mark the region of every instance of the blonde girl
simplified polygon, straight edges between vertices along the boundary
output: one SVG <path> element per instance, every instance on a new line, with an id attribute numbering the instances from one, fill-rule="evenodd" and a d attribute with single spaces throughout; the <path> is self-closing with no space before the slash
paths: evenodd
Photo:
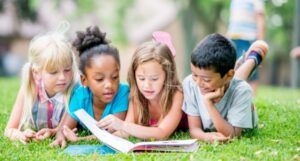
<path id="1" fill-rule="evenodd" d="M 76 80 L 75 80 L 77 72 L 75 58 L 71 48 L 71 44 L 66 39 L 63 34 L 57 33 L 49 33 L 47 34 L 35 37 L 30 43 L 28 54 L 28 61 L 23 68 L 22 83 L 5 130 L 5 136 L 12 140 L 19 140 L 24 143 L 26 143 L 32 139 L 37 140 L 45 139 L 54 135 L 65 110 L 68 106 L 69 99 Z"/>
<path id="2" fill-rule="evenodd" d="M 147 42 L 141 45 L 134 53 L 128 75 L 128 80 L 130 87 L 130 102 L 129 107 L 125 121 L 123 121 L 111 115 L 103 119 L 99 122 L 99 126 L 105 129 L 112 130 L 118 130 L 115 134 L 123 137 L 132 136 L 143 139 L 164 139 L 169 137 L 173 133 L 180 123 L 182 116 L 182 111 L 181 109 L 183 100 L 183 96 L 180 83 L 177 76 L 176 67 L 173 56 L 168 46 L 163 43 L 152 41 L 151 42 Z"/>

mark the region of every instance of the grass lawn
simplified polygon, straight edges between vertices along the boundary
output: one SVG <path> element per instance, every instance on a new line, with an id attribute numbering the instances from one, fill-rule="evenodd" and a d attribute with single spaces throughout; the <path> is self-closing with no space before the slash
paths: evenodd
<path id="1" fill-rule="evenodd" d="M 221 145 L 199 142 L 200 146 L 197 152 L 193 153 L 136 153 L 108 155 L 101 155 L 95 154 L 83 156 L 72 156 L 62 153 L 62 149 L 53 149 L 48 146 L 52 140 L 48 140 L 41 142 L 33 142 L 27 145 L 17 142 L 12 142 L 3 136 L 4 130 L 10 114 L 19 86 L 19 80 L 15 78 L 0 78 L 0 84 L 1 88 L 0 95 L 0 160 L 174 160 L 261 160 L 300 160 L 300 89 L 296 90 L 274 87 L 260 87 L 255 101 L 259 117 L 259 125 L 257 129 L 251 132 L 246 133 L 242 138 L 233 140 L 231 143 Z M 171 139 L 185 139 L 189 138 L 188 133 L 176 133 Z M 98 140 L 90 142 L 81 142 L 76 144 L 99 144 Z"/>

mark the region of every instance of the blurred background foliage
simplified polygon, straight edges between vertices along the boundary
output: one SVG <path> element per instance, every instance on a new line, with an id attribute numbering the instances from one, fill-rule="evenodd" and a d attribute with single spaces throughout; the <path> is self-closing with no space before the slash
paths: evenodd
<path id="1" fill-rule="evenodd" d="M 218 32 L 225 34 L 228 24 L 230 0 L 211 0 L 207 1 L 201 0 L 172 0 L 179 7 L 178 18 L 181 23 L 183 31 L 183 41 L 185 49 L 184 52 L 186 54 L 185 58 L 189 59 L 189 55 L 196 43 L 206 35 L 211 33 Z M 295 13 L 295 0 L 265 0 L 265 7 L 266 11 L 265 20 L 265 39 L 270 45 L 270 58 L 269 66 L 271 66 L 272 79 L 271 83 L 276 84 L 276 74 L 282 64 L 289 64 L 289 53 L 293 46 L 293 25 Z M 70 17 L 74 19 L 97 10 L 105 8 L 107 3 L 114 3 L 110 17 L 105 17 L 105 22 L 113 31 L 112 38 L 116 43 L 126 45 L 128 42 L 128 38 L 125 29 L 125 20 L 128 13 L 128 9 L 135 4 L 137 0 L 125 0 L 119 1 L 115 0 L 111 1 L 87 0 L 73 0 L 77 6 L 75 11 Z M 38 0 L 12 0 L 14 5 L 15 5 L 17 14 L 20 20 L 29 20 L 33 22 L 37 20 L 37 11 L 40 1 Z M 185 60 L 184 69 L 185 75 L 190 72 L 189 69 L 189 60 Z M 0 0 L 0 12 L 3 11 L 3 3 L 10 0 Z M 54 0 L 55 7 L 59 8 L 62 1 L 58 0 Z"/>
<path id="2" fill-rule="evenodd" d="M 291 0 L 265 0 L 266 12 L 266 39 L 272 44 L 275 55 L 284 58 L 289 51 L 292 43 L 292 34 L 295 3 Z M 212 0 L 208 1 L 198 0 L 173 0 L 181 6 L 181 15 L 183 19 L 184 25 L 187 28 L 197 26 L 201 23 L 204 34 L 203 35 L 219 31 L 219 25 L 228 23 L 229 10 L 230 0 Z M 115 11 L 115 15 L 111 17 L 109 22 L 111 23 L 118 36 L 116 39 L 121 42 L 126 43 L 126 38 L 124 28 L 124 20 L 126 16 L 127 9 L 134 4 L 135 0 L 123 0 L 116 3 Z M 20 19 L 26 19 L 34 22 L 37 17 L 37 8 L 40 2 L 39 0 L 13 0 L 14 4 L 16 7 L 17 14 Z M 103 6 L 108 2 L 93 0 L 74 0 L 77 6 L 77 12 L 73 15 L 76 17 L 90 12 L 99 8 L 94 3 L 102 3 L 99 5 Z M 6 0 L 0 0 L 0 13 L 3 9 L 3 5 Z M 61 2 L 60 0 L 54 0 L 57 8 Z M 186 30 L 188 32 L 198 30 L 194 28 Z M 196 38 L 189 38 L 192 40 L 197 41 Z M 199 34 L 190 34 L 196 36 Z"/>

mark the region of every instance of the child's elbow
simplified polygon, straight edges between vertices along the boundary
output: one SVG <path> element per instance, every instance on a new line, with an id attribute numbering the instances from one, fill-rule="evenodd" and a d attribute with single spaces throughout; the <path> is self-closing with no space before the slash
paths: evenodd
<path id="1" fill-rule="evenodd" d="M 161 140 L 166 140 L 170 135 L 170 134 L 166 132 L 161 129 L 158 130 L 160 131 L 154 132 L 155 135 L 151 137 L 150 138 L 150 139 Z"/>

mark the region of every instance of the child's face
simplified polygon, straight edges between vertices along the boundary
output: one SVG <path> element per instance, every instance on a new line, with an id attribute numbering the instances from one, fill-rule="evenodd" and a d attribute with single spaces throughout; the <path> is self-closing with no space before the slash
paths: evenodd
<path id="1" fill-rule="evenodd" d="M 40 75 L 45 87 L 45 89 L 49 97 L 51 97 L 55 95 L 56 93 L 65 91 L 70 85 L 73 78 L 72 64 L 68 66 L 61 68 L 56 69 L 58 70 L 50 71 L 43 70 L 39 73 L 42 75 Z"/>
<path id="2" fill-rule="evenodd" d="M 154 61 L 148 61 L 150 62 L 146 62 L 138 66 L 135 72 L 135 77 L 139 91 L 141 92 L 146 99 L 150 100 L 159 99 L 162 89 L 163 89 L 166 75 L 162 67 L 158 62 Z"/>
<path id="3" fill-rule="evenodd" d="M 106 104 L 112 101 L 117 92 L 119 85 L 119 66 L 117 62 L 113 56 L 107 55 L 100 55 L 92 58 L 91 62 L 91 66 L 85 68 L 86 75 L 81 77 L 83 85 L 89 87 L 92 92 L 94 96 L 94 98 L 93 96 L 94 101 L 99 101 L 102 103 Z"/>
<path id="4" fill-rule="evenodd" d="M 196 67 L 192 64 L 191 63 L 191 68 L 193 80 L 196 82 L 199 88 L 202 95 L 204 95 L 211 92 L 214 92 L 215 90 L 224 86 L 226 87 L 230 82 L 234 74 L 233 70 L 231 70 L 226 74 L 222 78 L 220 74 L 211 69 L 201 69 L 197 67 Z"/>

